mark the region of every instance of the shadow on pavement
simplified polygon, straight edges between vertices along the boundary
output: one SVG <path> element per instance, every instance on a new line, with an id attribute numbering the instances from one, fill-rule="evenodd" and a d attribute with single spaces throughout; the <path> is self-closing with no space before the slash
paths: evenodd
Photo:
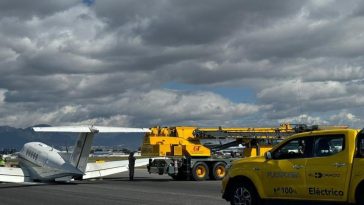
<path id="1" fill-rule="evenodd" d="M 23 184 L 9 183 L 4 183 L 0 185 L 0 189 L 4 189 L 21 188 L 28 187 L 45 186 L 50 186 L 65 185 L 69 186 L 74 185 L 78 185 L 77 183 L 71 182 L 51 182 L 47 183 L 27 183 Z"/>
<path id="2" fill-rule="evenodd" d="M 111 181 L 118 182 L 132 183 L 145 182 L 168 182 L 175 181 L 172 179 L 158 179 L 146 177 L 138 177 L 133 179 L 135 180 L 131 181 L 130 181 L 128 177 L 115 177 L 113 178 L 109 177 L 107 178 L 92 180 L 86 180 L 82 181 L 82 183 L 93 182 L 93 183 L 104 182 L 113 182 Z"/>
<path id="3" fill-rule="evenodd" d="M 321 202 L 303 201 L 295 201 L 279 200 L 275 200 L 273 201 L 266 201 L 265 200 L 264 205 L 309 205 L 334 205 L 343 204 L 343 203 L 325 202 Z"/>

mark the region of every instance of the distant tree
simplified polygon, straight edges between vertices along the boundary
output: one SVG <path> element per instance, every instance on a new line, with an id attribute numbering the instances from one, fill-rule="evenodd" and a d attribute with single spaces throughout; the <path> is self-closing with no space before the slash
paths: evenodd
<path id="1" fill-rule="evenodd" d="M 121 151 L 124 153 L 129 154 L 131 151 L 130 150 L 126 148 L 122 148 Z"/>

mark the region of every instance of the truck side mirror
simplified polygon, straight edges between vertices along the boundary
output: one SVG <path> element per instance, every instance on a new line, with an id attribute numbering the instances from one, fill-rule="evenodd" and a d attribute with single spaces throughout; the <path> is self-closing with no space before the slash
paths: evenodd
<path id="1" fill-rule="evenodd" d="M 265 159 L 268 160 L 272 159 L 272 155 L 270 151 L 269 151 L 265 153 Z"/>

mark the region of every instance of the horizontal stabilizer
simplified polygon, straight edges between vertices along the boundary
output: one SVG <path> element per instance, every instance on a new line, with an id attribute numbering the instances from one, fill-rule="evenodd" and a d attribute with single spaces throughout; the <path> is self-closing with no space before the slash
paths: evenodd
<path id="1" fill-rule="evenodd" d="M 36 132 L 69 132 L 86 133 L 90 133 L 93 131 L 87 126 L 63 126 L 61 127 L 33 127 L 33 130 Z"/>
<path id="2" fill-rule="evenodd" d="M 33 130 L 37 132 L 66 132 L 87 133 L 137 133 L 135 132 L 140 133 L 150 132 L 150 129 L 146 128 L 136 128 L 116 127 L 95 126 L 63 126 L 59 127 L 33 127 Z"/>
<path id="3" fill-rule="evenodd" d="M 95 129 L 99 131 L 101 133 L 109 133 L 116 132 L 135 133 L 140 133 L 151 132 L 151 130 L 147 128 L 135 128 L 117 127 L 110 127 L 98 126 L 94 126 L 93 129 Z"/>

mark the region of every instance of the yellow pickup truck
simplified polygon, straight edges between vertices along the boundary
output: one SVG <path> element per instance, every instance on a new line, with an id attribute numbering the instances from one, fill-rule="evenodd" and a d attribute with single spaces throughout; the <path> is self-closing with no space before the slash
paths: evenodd
<path id="1" fill-rule="evenodd" d="M 364 129 L 361 131 L 353 129 L 335 129 L 331 130 L 313 131 L 294 135 L 286 139 L 276 146 L 263 157 L 246 158 L 234 161 L 228 169 L 228 173 L 224 178 L 222 182 L 222 188 L 223 198 L 233 204 L 256 205 L 261 204 L 263 200 L 283 199 L 317 201 L 329 201 L 354 203 L 364 205 Z"/>

